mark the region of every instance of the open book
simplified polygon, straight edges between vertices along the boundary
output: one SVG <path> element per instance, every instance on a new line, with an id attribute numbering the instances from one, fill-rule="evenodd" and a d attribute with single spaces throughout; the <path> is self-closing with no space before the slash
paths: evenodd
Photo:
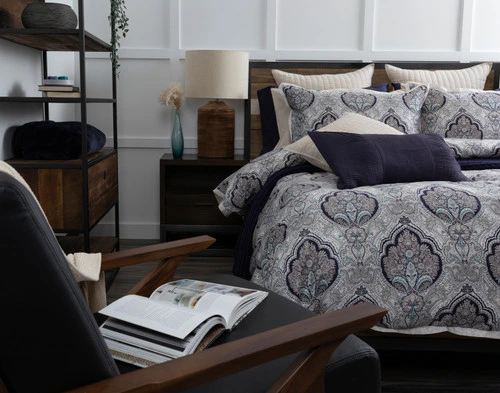
<path id="1" fill-rule="evenodd" d="M 99 328 L 114 358 L 143 367 L 166 361 L 204 349 L 223 332 L 232 329 L 267 296 L 268 292 L 194 280 L 184 279 L 171 282 L 158 287 L 149 298 L 135 295 L 128 295 L 120 298 L 98 312 L 109 317 Z"/>

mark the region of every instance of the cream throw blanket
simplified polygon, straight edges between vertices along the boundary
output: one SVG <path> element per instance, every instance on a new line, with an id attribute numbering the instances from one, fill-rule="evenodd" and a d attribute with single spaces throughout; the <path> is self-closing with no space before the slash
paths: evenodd
<path id="1" fill-rule="evenodd" d="M 65 255 L 67 262 L 74 277 L 79 284 L 92 312 L 96 312 L 106 306 L 106 296 L 104 274 L 101 270 L 101 253 L 95 253 L 89 254 L 87 253 L 77 253 Z M 26 187 L 32 194 L 37 203 L 39 202 L 29 186 L 19 173 L 11 166 L 4 161 L 0 160 L 0 172 L 7 173 Z M 44 211 L 40 206 L 42 213 Z"/>

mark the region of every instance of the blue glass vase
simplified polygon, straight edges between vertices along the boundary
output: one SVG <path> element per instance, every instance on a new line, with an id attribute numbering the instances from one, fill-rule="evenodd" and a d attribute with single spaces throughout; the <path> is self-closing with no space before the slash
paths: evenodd
<path id="1" fill-rule="evenodd" d="M 181 123 L 180 120 L 179 113 L 176 109 L 175 113 L 173 126 L 171 136 L 171 144 L 172 152 L 174 159 L 181 159 L 183 154 L 184 146 L 184 141 Z"/>

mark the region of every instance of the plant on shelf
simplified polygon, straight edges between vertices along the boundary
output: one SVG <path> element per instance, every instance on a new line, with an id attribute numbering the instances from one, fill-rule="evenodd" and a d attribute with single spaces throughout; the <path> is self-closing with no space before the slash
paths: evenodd
<path id="1" fill-rule="evenodd" d="M 129 19 L 126 14 L 126 5 L 125 0 L 110 0 L 110 14 L 108 17 L 111 29 L 111 42 L 110 42 L 112 49 L 110 54 L 113 70 L 118 74 L 118 69 L 120 66 L 119 61 L 118 50 L 120 46 L 120 39 L 125 37 L 129 30 L 128 25 Z"/>

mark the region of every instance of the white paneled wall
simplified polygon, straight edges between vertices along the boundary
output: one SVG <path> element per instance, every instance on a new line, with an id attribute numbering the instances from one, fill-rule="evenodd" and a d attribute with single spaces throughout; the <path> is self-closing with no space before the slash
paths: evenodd
<path id="1" fill-rule="evenodd" d="M 276 49 L 300 51 L 307 50 L 321 51 L 362 50 L 364 15 L 364 0 L 317 0 L 313 1 L 295 0 L 283 0 L 277 2 L 276 12 L 279 17 L 276 24 Z M 313 2 L 314 7 L 310 7 Z"/>
<path id="2" fill-rule="evenodd" d="M 409 51 L 424 52 L 449 52 L 455 54 L 460 48 L 460 38 L 462 1 L 452 0 L 428 0 L 412 1 L 390 0 L 380 0 L 376 2 L 373 34 L 374 38 L 373 49 L 377 51 L 390 51 L 405 52 Z"/>
<path id="3" fill-rule="evenodd" d="M 125 238 L 159 238 L 159 158 L 169 150 L 173 111 L 157 103 L 159 94 L 171 82 L 184 82 L 184 53 L 190 49 L 232 49 L 249 51 L 251 60 L 337 60 L 369 62 L 374 61 L 500 61 L 500 0 L 210 0 L 126 0 L 131 31 L 122 42 L 120 52 L 120 76 L 118 80 L 118 107 L 121 235 Z M 39 65 L 31 53 L 5 42 L 0 42 L 0 71 L 10 78 L 0 80 L 0 93 L 4 94 L 14 88 L 31 89 L 37 77 L 32 75 Z M 110 87 L 108 54 L 89 53 L 87 65 L 88 88 L 91 95 L 106 96 Z M 109 40 L 109 2 L 101 0 L 85 0 L 86 29 L 104 40 Z M 196 152 L 196 110 L 206 101 L 197 99 L 186 99 L 182 105 L 181 116 L 187 154 Z M 89 122 L 111 135 L 110 109 L 103 105 L 91 105 L 88 112 Z M 9 115 L 16 112 L 3 106 L 0 110 L 0 124 L 4 137 L 0 142 L 4 158 L 8 157 L 6 130 L 20 120 Z M 236 150 L 243 151 L 243 101 L 229 101 L 236 109 Z M 8 64 L 15 57 L 31 60 L 20 70 Z M 106 220 L 96 228 L 97 232 L 112 232 L 112 220 Z M 56 66 L 74 67 L 73 60 L 56 59 Z M 34 115 L 24 112 L 21 117 L 28 118 Z"/>
<path id="4" fill-rule="evenodd" d="M 493 52 L 500 53 L 500 23 L 498 23 L 499 12 L 498 7 L 499 7 L 498 0 L 482 0 L 473 2 L 471 7 L 473 16 L 471 20 L 470 44 L 473 51 L 491 53 Z"/>
<path id="5" fill-rule="evenodd" d="M 213 49 L 215 45 L 219 49 L 232 49 L 257 50 L 262 48 L 265 43 L 265 29 L 255 29 L 256 26 L 260 26 L 262 22 L 266 20 L 266 0 L 235 0 L 231 1 L 223 0 L 190 0 L 180 2 L 180 10 L 179 14 L 180 24 L 180 44 L 182 49 Z"/>

